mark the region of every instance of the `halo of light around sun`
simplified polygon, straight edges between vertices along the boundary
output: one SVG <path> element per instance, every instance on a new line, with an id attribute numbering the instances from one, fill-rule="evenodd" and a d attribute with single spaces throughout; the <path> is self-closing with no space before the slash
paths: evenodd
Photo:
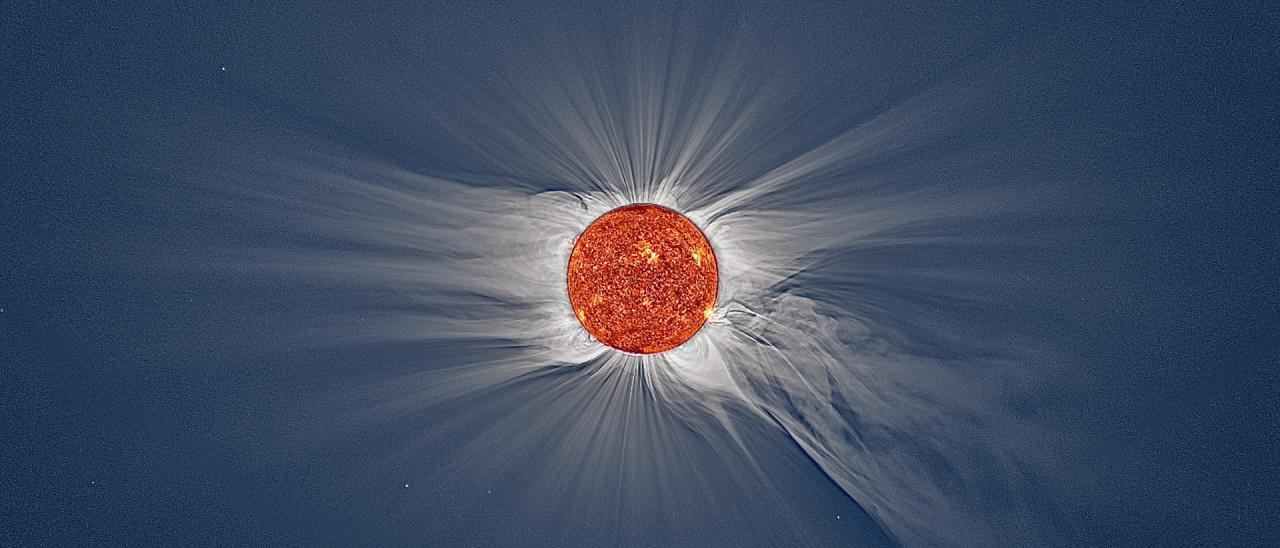
<path id="1" fill-rule="evenodd" d="M 1057 441 L 1006 405 L 1000 391 L 1037 382 L 1054 362 L 1029 341 L 995 341 L 976 336 L 956 320 L 997 309 L 1015 279 L 963 257 L 1004 258 L 1015 244 L 984 231 L 992 218 L 1025 219 L 1032 189 L 994 185 L 972 164 L 998 162 L 998 148 L 956 148 L 951 136 L 985 124 L 972 99 L 990 86 L 984 75 L 944 81 L 797 148 L 777 149 L 771 138 L 785 122 L 768 109 L 801 111 L 798 98 L 772 97 L 740 52 L 728 46 L 717 59 L 686 59 L 668 68 L 637 66 L 619 86 L 598 86 L 599 71 L 560 67 L 583 80 L 522 80 L 514 92 L 527 99 L 509 108 L 528 124 L 520 134 L 503 129 L 513 121 L 479 107 L 468 110 L 465 126 L 450 118 L 432 119 L 438 132 L 460 138 L 485 172 L 429 173 L 368 156 L 307 132 L 212 144 L 202 150 L 241 162 L 230 176 L 190 172 L 223 201 L 229 176 L 238 184 L 235 213 L 279 226 L 278 247 L 219 249 L 216 269 L 264 273 L 291 283 L 330 284 L 361 298 L 361 309 L 325 308 L 278 335 L 283 345 L 393 344 L 426 341 L 467 349 L 448 356 L 423 356 L 423 370 L 352 388 L 336 400 L 368 402 L 369 414 L 383 417 L 483 394 L 519 406 L 532 396 L 513 388 L 531 376 L 560 374 L 559 402 L 575 402 L 576 432 L 611 427 L 600 437 L 565 439 L 606 448 L 628 435 L 619 415 L 639 400 L 658 406 L 707 438 L 725 435 L 739 445 L 719 448 L 752 470 L 757 451 L 736 434 L 745 421 L 779 427 L 835 484 L 895 538 L 922 543 L 1001 544 L 1009 535 L 983 516 L 1035 523 L 1044 479 L 1062 465 L 1052 448 Z M 592 223 L 632 204 L 651 204 L 650 214 L 687 223 L 685 252 L 665 287 L 687 278 L 699 288 L 662 306 L 671 331 L 619 342 L 607 328 L 623 317 L 599 305 L 644 306 L 643 295 L 614 287 L 593 306 L 592 280 L 590 268 L 575 269 L 575 243 L 589 256 Z M 467 460 L 495 459 L 515 443 L 535 443 L 526 431 L 500 430 Z M 372 423 L 339 417 L 324 422 L 322 433 L 343 437 Z M 644 449 L 657 463 L 678 461 L 662 443 Z M 1031 525 L 1019 530 L 1030 545 L 1048 529 Z M 945 339 L 952 351 L 944 361 L 929 346 Z M 639 237 L 630 239 L 634 258 L 649 258 Z M 565 447 L 566 461 L 585 454 L 583 446 Z"/>

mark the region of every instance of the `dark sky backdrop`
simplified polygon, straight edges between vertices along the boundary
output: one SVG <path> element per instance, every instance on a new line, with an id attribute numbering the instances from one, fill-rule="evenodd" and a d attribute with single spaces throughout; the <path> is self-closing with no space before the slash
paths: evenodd
<path id="1" fill-rule="evenodd" d="M 252 134 L 261 126 L 288 127 L 424 173 L 472 171 L 478 160 L 443 134 L 414 124 L 404 109 L 430 80 L 430 105 L 450 105 L 452 94 L 500 94 L 477 84 L 487 75 L 528 71 L 507 53 L 543 39 L 549 21 L 609 40 L 609 28 L 646 15 L 631 7 L 586 10 L 569 5 L 508 6 L 474 2 L 405 5 L 373 11 L 310 2 L 280 6 L 251 2 L 179 8 L 167 3 L 75 7 L 7 2 L 0 6 L 0 157 L 0 545 L 553 543 L 735 545 L 885 543 L 886 536 L 783 435 L 760 424 L 746 431 L 754 443 L 777 448 L 763 464 L 787 509 L 753 506 L 754 485 L 733 476 L 712 443 L 680 428 L 671 434 L 691 448 L 662 497 L 645 492 L 597 506 L 520 491 L 521 473 L 537 474 L 537 455 L 513 455 L 502 474 L 410 479 L 387 472 L 343 480 L 338 471 L 400 459 L 446 461 L 465 424 L 426 454 L 391 456 L 386 450 L 412 427 L 391 427 L 321 452 L 305 438 L 316 429 L 313 393 L 388 375 L 393 364 L 443 359 L 469 350 L 438 344 L 300 350 L 274 335 L 298 313 L 352 305 L 360 295 L 172 268 L 198 245 L 254 245 L 275 237 L 229 222 L 234 213 L 204 210 L 161 170 L 176 158 L 200 158 L 195 142 Z M 990 98 L 1020 131 L 1018 170 L 1058 189 L 1054 256 L 1069 267 L 1024 298 L 1041 316 L 1014 318 L 1079 364 L 1079 386 L 1063 378 L 1062 395 L 1088 390 L 1096 403 L 1088 412 L 1053 420 L 1090 443 L 1079 449 L 1100 490 L 1087 505 L 1057 509 L 1089 543 L 1260 545 L 1277 542 L 1277 115 L 1276 9 L 1166 1 L 1113 8 L 1110 1 L 1068 9 L 1017 2 L 1001 6 L 891 8 L 854 5 L 702 6 L 688 27 L 712 37 L 730 21 L 744 21 L 766 81 L 810 100 L 797 125 L 776 135 L 779 150 L 805 150 L 817 133 L 873 113 L 948 75 L 990 69 L 1013 77 Z M 447 425 L 452 409 L 435 409 L 416 420 Z M 218 175 L 218 159 L 184 169 Z M 419 480 L 434 492 L 396 488 Z"/>

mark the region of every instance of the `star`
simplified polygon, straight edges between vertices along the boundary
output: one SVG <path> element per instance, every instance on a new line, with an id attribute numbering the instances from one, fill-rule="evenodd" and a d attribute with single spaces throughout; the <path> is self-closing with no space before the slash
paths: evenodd
<path id="1" fill-rule="evenodd" d="M 675 348 L 693 336 L 713 314 L 718 286 L 718 269 L 714 253 L 707 238 L 690 220 L 674 210 L 652 204 L 633 204 L 609 211 L 591 223 L 578 238 L 571 252 L 567 274 L 570 303 L 579 322 L 597 341 L 621 351 L 636 354 L 651 354 Z"/>

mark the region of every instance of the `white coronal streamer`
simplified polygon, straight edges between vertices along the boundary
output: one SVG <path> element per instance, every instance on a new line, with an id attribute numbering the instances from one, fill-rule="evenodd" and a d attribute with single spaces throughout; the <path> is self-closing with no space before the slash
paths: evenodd
<path id="1" fill-rule="evenodd" d="M 895 310 L 849 281 L 873 288 L 884 271 L 825 272 L 818 265 L 838 253 L 969 243 L 961 236 L 912 231 L 1010 211 L 1019 199 L 1006 191 L 862 174 L 857 169 L 906 154 L 956 127 L 964 91 L 957 86 L 907 100 L 808 151 L 737 182 L 740 142 L 762 115 L 763 95 L 741 96 L 743 83 L 732 74 L 636 83 L 625 101 L 604 91 L 582 72 L 564 69 L 546 83 L 520 86 L 522 131 L 501 130 L 502 120 L 480 116 L 476 122 L 489 141 L 476 144 L 493 172 L 483 178 L 427 176 L 366 161 L 302 156 L 257 169 L 244 202 L 320 243 L 238 251 L 229 263 L 383 295 L 380 309 L 318 319 L 310 335 L 317 343 L 446 340 L 503 351 L 493 356 L 367 389 L 388 401 L 371 415 L 388 415 L 502 386 L 525 374 L 553 367 L 578 367 L 593 391 L 628 384 L 627 397 L 653 398 L 695 424 L 706 416 L 732 433 L 736 409 L 747 409 L 781 427 L 847 493 L 901 541 L 913 544 L 1032 543 L 1052 526 L 1028 508 L 1053 469 L 1049 438 L 1032 423 L 1002 406 L 1000 389 L 1035 382 L 1029 348 L 995 348 L 982 359 L 961 356 L 949 362 L 916 354 Z M 641 357 L 619 355 L 592 340 L 576 321 L 566 296 L 565 267 L 576 235 L 602 213 L 630 202 L 656 203 L 684 212 L 706 232 L 718 255 L 722 280 L 716 311 L 708 324 L 688 343 L 665 354 Z M 679 82 L 699 83 L 696 102 L 681 105 L 683 125 L 665 119 L 662 98 L 687 94 Z M 931 323 L 930 336 L 964 337 L 946 323 Z M 955 295 L 952 304 L 960 309 L 983 296 Z M 835 185 L 849 196 L 838 201 L 819 188 Z M 556 181 L 562 188 L 549 190 L 527 181 Z M 642 93 L 655 85 L 668 86 L 663 93 Z M 522 182 L 497 185 L 493 176 Z"/>

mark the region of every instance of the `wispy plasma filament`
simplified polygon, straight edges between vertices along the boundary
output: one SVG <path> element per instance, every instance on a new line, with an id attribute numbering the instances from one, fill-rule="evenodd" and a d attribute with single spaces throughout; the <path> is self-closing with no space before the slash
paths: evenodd
<path id="1" fill-rule="evenodd" d="M 596 340 L 615 349 L 634 354 L 653 354 L 675 348 L 693 336 L 713 313 L 718 291 L 718 267 L 714 253 L 705 235 L 688 219 L 676 211 L 652 204 L 633 204 L 609 211 L 590 224 L 577 239 L 570 256 L 567 279 L 570 303 L 579 321 Z"/>

